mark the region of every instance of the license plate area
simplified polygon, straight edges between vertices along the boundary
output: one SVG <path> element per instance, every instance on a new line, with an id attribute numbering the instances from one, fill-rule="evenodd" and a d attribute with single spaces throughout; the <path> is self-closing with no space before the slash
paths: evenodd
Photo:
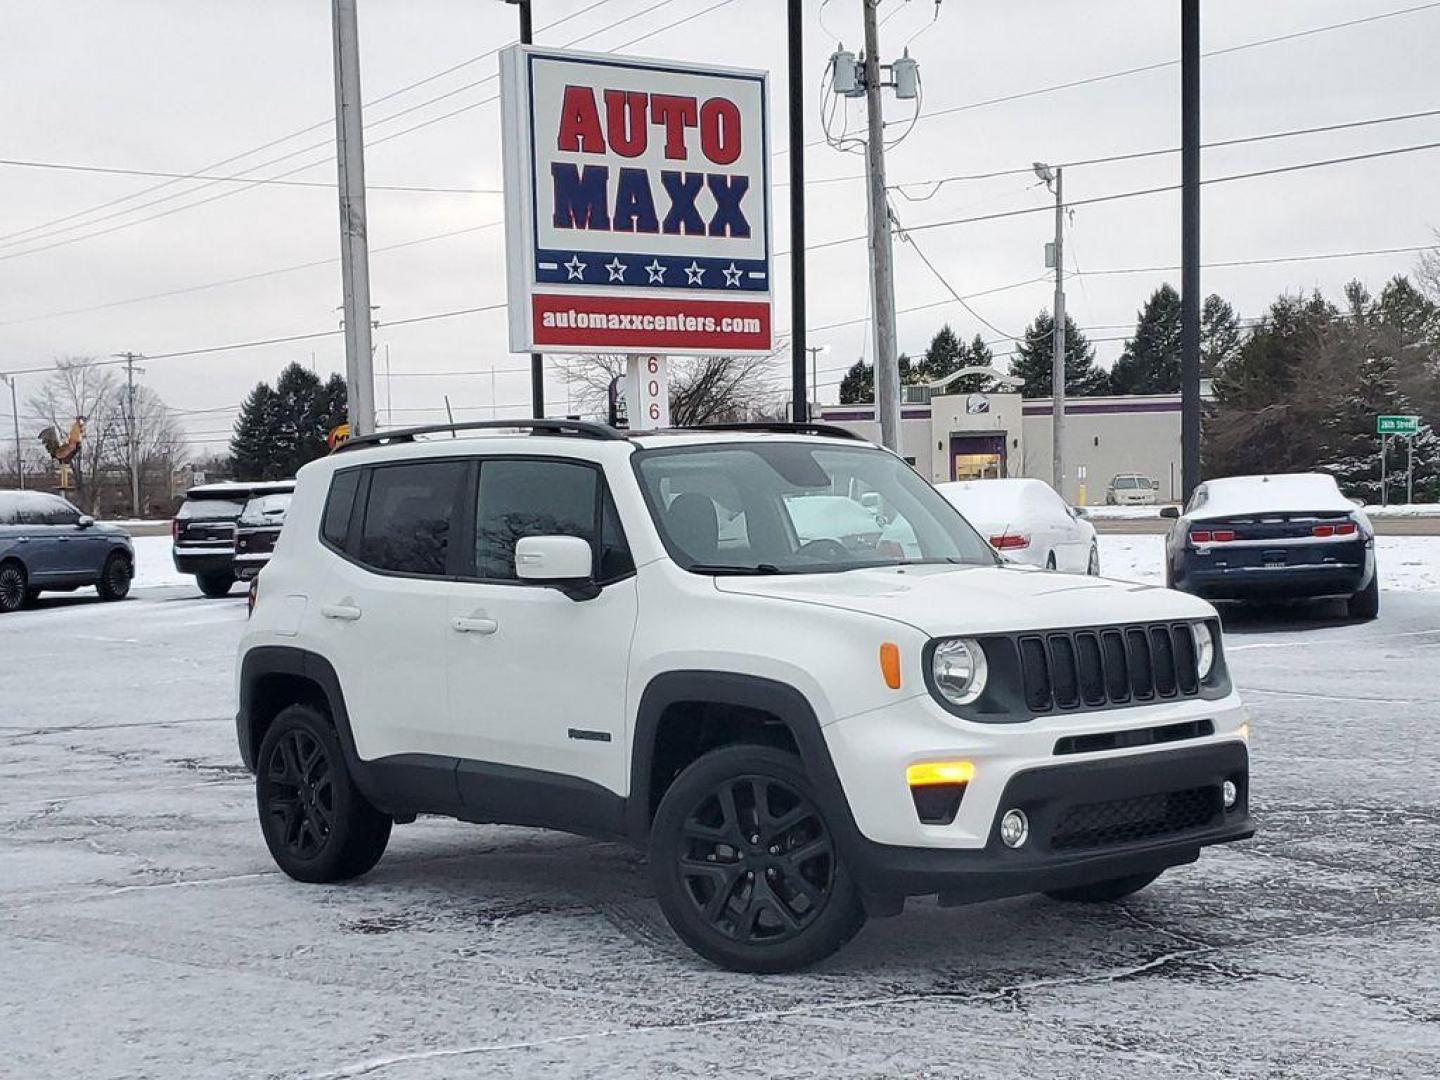
<path id="1" fill-rule="evenodd" d="M 1276 568 L 1282 568 L 1288 565 L 1288 553 L 1282 549 L 1274 549 L 1262 551 L 1262 566 L 1267 569 Z"/>

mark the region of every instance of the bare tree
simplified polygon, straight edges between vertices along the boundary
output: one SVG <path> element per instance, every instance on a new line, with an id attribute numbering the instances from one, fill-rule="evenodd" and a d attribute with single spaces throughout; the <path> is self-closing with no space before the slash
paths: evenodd
<path id="1" fill-rule="evenodd" d="M 1422 293 L 1432 302 L 1440 303 L 1440 230 L 1435 230 L 1436 246 L 1421 253 L 1418 257 L 1414 272 L 1417 283 Z"/>
<path id="2" fill-rule="evenodd" d="M 670 404 L 671 424 L 681 427 L 758 418 L 776 410 L 780 400 L 773 381 L 773 355 L 672 357 L 670 368 Z M 608 414 L 608 400 L 612 382 L 620 376 L 619 393 L 624 394 L 625 356 L 602 354 L 571 359 L 561 369 L 582 412 L 602 418 Z"/>
<path id="3" fill-rule="evenodd" d="M 134 412 L 136 449 L 139 466 L 142 507 L 161 506 L 168 513 L 170 493 L 170 478 L 187 454 L 188 448 L 181 426 L 157 392 L 148 386 L 138 386 L 135 391 Z M 130 466 L 130 452 L 127 438 L 116 439 L 117 463 L 128 473 Z M 116 385 L 117 405 L 125 409 L 125 388 Z M 122 422 L 122 436 L 129 432 Z"/>

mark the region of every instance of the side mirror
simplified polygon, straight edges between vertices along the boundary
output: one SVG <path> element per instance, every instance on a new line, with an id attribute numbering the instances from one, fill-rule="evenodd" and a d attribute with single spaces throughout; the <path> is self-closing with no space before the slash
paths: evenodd
<path id="1" fill-rule="evenodd" d="M 1177 519 L 1181 516 L 1179 507 L 1171 505 L 1167 505 L 1160 508 L 1160 518 Z"/>
<path id="2" fill-rule="evenodd" d="M 593 553 L 590 543 L 580 538 L 571 536 L 522 537 L 515 546 L 516 576 L 521 580 L 556 584 L 574 600 L 589 599 L 599 595 L 599 587 L 593 582 Z"/>
<path id="3" fill-rule="evenodd" d="M 95 524 L 95 520 L 93 516 L 87 515 L 82 515 L 77 522 L 78 527 L 83 529 L 91 527 Z"/>

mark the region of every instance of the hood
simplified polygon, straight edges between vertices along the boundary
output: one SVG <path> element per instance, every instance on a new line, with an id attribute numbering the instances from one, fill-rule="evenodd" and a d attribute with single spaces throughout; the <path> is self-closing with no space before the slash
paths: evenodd
<path id="1" fill-rule="evenodd" d="M 901 568 L 876 568 L 829 574 L 716 578 L 716 588 L 724 592 L 793 601 L 871 614 L 908 624 L 932 637 L 961 634 L 980 634 L 1213 617 L 1214 609 L 1205 601 L 1160 587 L 1078 575 L 1059 574 L 1024 567 L 912 566 Z"/>

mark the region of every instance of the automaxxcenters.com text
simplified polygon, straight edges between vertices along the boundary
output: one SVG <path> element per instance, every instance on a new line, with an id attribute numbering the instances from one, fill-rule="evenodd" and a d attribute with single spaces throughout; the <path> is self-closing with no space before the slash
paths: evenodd
<path id="1" fill-rule="evenodd" d="M 771 313 L 768 300 L 611 296 L 563 296 L 543 293 L 532 296 L 532 334 L 535 345 L 610 349 L 641 348 L 655 352 L 666 349 L 763 351 L 771 348 Z"/>
<path id="2" fill-rule="evenodd" d="M 760 333 L 763 325 L 761 319 L 749 317 L 716 317 L 685 314 L 656 315 L 652 314 L 604 312 L 589 312 L 572 308 L 561 311 L 548 311 L 543 313 L 541 323 L 547 330 L 556 328 L 659 331 L 692 333 L 753 334 Z"/>

